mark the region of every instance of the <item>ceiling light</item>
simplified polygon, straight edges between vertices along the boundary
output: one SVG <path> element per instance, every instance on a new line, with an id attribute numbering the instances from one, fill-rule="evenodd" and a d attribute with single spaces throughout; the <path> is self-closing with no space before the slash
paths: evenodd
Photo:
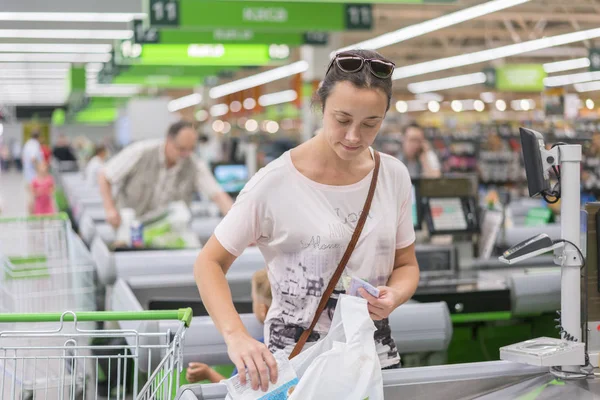
<path id="1" fill-rule="evenodd" d="M 200 104 L 202 101 L 202 95 L 198 93 L 195 93 L 188 95 L 172 100 L 168 103 L 167 108 L 169 112 L 174 112 L 190 107 Z"/>
<path id="2" fill-rule="evenodd" d="M 343 51 L 353 49 L 377 49 L 400 42 L 451 26 L 485 15 L 514 6 L 525 3 L 530 0 L 494 0 L 461 10 L 436 18 L 391 32 L 382 35 L 338 50 Z"/>
<path id="3" fill-rule="evenodd" d="M 433 113 L 437 113 L 440 109 L 440 103 L 434 100 L 428 102 L 428 109 Z"/>
<path id="4" fill-rule="evenodd" d="M 279 131 L 279 124 L 275 121 L 268 121 L 266 125 L 266 131 L 269 133 L 273 134 Z"/>
<path id="5" fill-rule="evenodd" d="M 441 95 L 436 93 L 432 93 L 428 92 L 429 93 L 420 93 L 415 95 L 415 98 L 419 100 L 426 101 L 435 101 L 439 102 L 443 101 L 444 97 Z"/>
<path id="6" fill-rule="evenodd" d="M 483 112 L 485 109 L 485 105 L 483 101 L 479 100 L 475 100 L 473 104 L 473 108 L 478 112 Z"/>
<path id="7" fill-rule="evenodd" d="M 398 68 L 394 71 L 393 80 L 401 79 L 449 69 L 493 60 L 525 53 L 537 50 L 600 37 L 600 28 L 593 29 L 575 32 L 528 41 L 486 50 L 449 57 L 439 59 Z"/>
<path id="8" fill-rule="evenodd" d="M 215 117 L 219 117 L 227 114 L 229 110 L 228 105 L 223 103 L 221 104 L 214 105 L 210 108 L 210 112 L 211 116 Z"/>
<path id="9" fill-rule="evenodd" d="M 0 21 L 25 21 L 48 22 L 129 22 L 136 18 L 145 18 L 147 14 L 139 13 L 92 13 L 88 12 L 84 13 L 78 12 L 0 12 Z"/>
<path id="10" fill-rule="evenodd" d="M 397 101 L 395 107 L 396 105 L 396 110 L 400 113 L 406 113 L 408 110 L 408 103 L 405 101 Z"/>
<path id="11" fill-rule="evenodd" d="M 222 132 L 225 126 L 223 121 L 221 120 L 215 120 L 212 125 L 212 129 L 216 132 Z"/>
<path id="12" fill-rule="evenodd" d="M 450 77 L 427 81 L 408 84 L 408 90 L 414 93 L 423 93 L 442 90 L 473 85 L 485 83 L 486 81 L 486 74 L 482 72 L 475 73 Z"/>
<path id="13" fill-rule="evenodd" d="M 255 100 L 252 98 L 248 98 L 243 101 L 243 105 L 244 109 L 249 110 L 251 110 L 255 108 L 256 106 L 256 100 Z"/>
<path id="14" fill-rule="evenodd" d="M 453 100 L 451 103 L 451 107 L 453 111 L 457 112 L 461 112 L 463 109 L 463 105 L 461 101 L 457 100 Z"/>
<path id="15" fill-rule="evenodd" d="M 587 92 L 597 91 L 600 90 L 600 81 L 592 81 L 594 82 L 579 83 L 574 85 L 575 90 L 580 93 Z"/>
<path id="16" fill-rule="evenodd" d="M 204 111 L 203 109 L 196 112 L 195 116 L 198 121 L 202 122 L 206 121 L 209 117 L 209 113 L 205 110 Z"/>
<path id="17" fill-rule="evenodd" d="M 544 78 L 543 84 L 547 87 L 567 86 L 566 85 L 592 81 L 596 80 L 600 80 L 600 70 L 595 72 L 586 72 L 574 74 L 563 75 Z"/>
<path id="18" fill-rule="evenodd" d="M 242 110 L 242 103 L 239 101 L 233 101 L 230 105 L 229 107 L 232 112 L 236 113 Z"/>
<path id="19" fill-rule="evenodd" d="M 499 100 L 496 100 L 495 105 L 498 110 L 502 112 L 506 110 L 507 106 L 505 101 L 501 99 L 497 99 Z"/>
<path id="20" fill-rule="evenodd" d="M 594 109 L 595 105 L 594 101 L 591 99 L 587 99 L 586 102 L 586 107 L 590 110 Z"/>
<path id="21" fill-rule="evenodd" d="M 546 73 L 551 73 L 564 71 L 582 68 L 586 68 L 590 66 L 590 61 L 588 57 L 584 57 L 582 58 L 574 59 L 554 62 L 543 64 L 543 67 Z"/>
<path id="22" fill-rule="evenodd" d="M 31 53 L 109 53 L 113 47 L 109 44 L 72 44 L 50 43 L 43 44 L 15 43 L 0 43 L 0 52 Z"/>
<path id="23" fill-rule="evenodd" d="M 258 130 L 258 126 L 259 126 L 257 121 L 253 119 L 250 119 L 246 121 L 245 125 L 245 129 L 250 132 L 254 132 Z"/>
<path id="24" fill-rule="evenodd" d="M 133 96 L 137 94 L 141 91 L 141 86 L 135 85 L 120 85 L 102 84 L 98 84 L 92 85 L 88 84 L 86 88 L 86 94 L 90 96 L 107 97 L 129 97 Z"/>
<path id="25" fill-rule="evenodd" d="M 111 58 L 111 54 L 87 54 L 53 53 L 0 53 L 0 62 L 64 62 L 75 63 L 98 62 L 108 62 Z"/>
<path id="26" fill-rule="evenodd" d="M 290 102 L 297 99 L 297 92 L 294 90 L 288 90 L 284 91 L 268 94 L 263 95 L 259 97 L 258 103 L 263 107 Z"/>
<path id="27" fill-rule="evenodd" d="M 225 134 L 229 133 L 231 130 L 231 124 L 228 122 L 224 122 L 224 125 L 222 131 Z"/>
<path id="28" fill-rule="evenodd" d="M 133 38 L 133 31 L 129 30 L 80 30 L 58 29 L 0 29 L 0 38 L 16 38 L 39 39 L 57 39 L 100 40 L 125 40 Z"/>
<path id="29" fill-rule="evenodd" d="M 251 76 L 217 86 L 211 89 L 209 93 L 210 97 L 214 99 L 264 84 L 300 73 L 307 71 L 310 65 L 305 61 L 299 61 L 288 65 L 276 68 Z"/>

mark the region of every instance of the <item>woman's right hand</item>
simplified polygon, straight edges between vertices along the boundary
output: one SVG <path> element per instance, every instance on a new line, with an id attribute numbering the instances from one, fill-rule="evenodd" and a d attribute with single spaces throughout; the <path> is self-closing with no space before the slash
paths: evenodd
<path id="1" fill-rule="evenodd" d="M 228 355 L 238 370 L 240 381 L 242 385 L 246 385 L 246 376 L 245 371 L 247 370 L 250 376 L 251 383 L 253 390 L 258 390 L 259 386 L 265 393 L 269 385 L 269 377 L 272 383 L 276 383 L 278 376 L 278 367 L 274 357 L 265 345 L 254 339 L 247 332 L 237 332 L 227 336 L 225 339 L 228 350 Z"/>

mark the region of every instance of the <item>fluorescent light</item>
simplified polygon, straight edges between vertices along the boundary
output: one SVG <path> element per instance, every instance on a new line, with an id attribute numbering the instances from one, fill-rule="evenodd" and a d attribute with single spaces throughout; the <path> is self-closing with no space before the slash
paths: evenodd
<path id="1" fill-rule="evenodd" d="M 554 36 L 519 43 L 486 50 L 449 57 L 439 59 L 398 68 L 394 72 L 393 79 L 400 79 L 463 66 L 475 64 L 543 49 L 600 37 L 600 28 L 593 29 Z"/>
<path id="2" fill-rule="evenodd" d="M 211 116 L 215 117 L 219 117 L 227 114 L 229 110 L 228 105 L 223 103 L 221 104 L 214 105 L 210 108 L 210 112 Z"/>
<path id="3" fill-rule="evenodd" d="M 45 79 L 57 79 L 64 80 L 67 75 L 67 71 L 47 71 L 41 70 L 34 72 L 27 71 L 21 70 L 0 70 L 0 81 L 6 79 L 26 79 L 30 80 Z"/>
<path id="4" fill-rule="evenodd" d="M 457 113 L 462 111 L 463 109 L 463 104 L 461 101 L 457 100 L 453 100 L 451 103 L 451 107 L 453 111 L 457 112 Z"/>
<path id="5" fill-rule="evenodd" d="M 40 44 L 18 43 L 20 44 L 12 43 L 0 43 L 0 52 L 12 52 L 19 53 L 17 52 L 32 53 L 109 53 L 113 47 L 109 44 L 66 44 L 54 43 Z"/>
<path id="6" fill-rule="evenodd" d="M 406 113 L 408 110 L 408 103 L 405 101 L 399 100 L 401 101 L 397 101 L 395 105 L 396 109 L 399 113 Z"/>
<path id="7" fill-rule="evenodd" d="M 212 129 L 216 132 L 221 132 L 223 131 L 225 126 L 223 121 L 221 120 L 215 120 L 212 125 Z"/>
<path id="8" fill-rule="evenodd" d="M 75 63 L 98 62 L 108 62 L 111 58 L 111 54 L 83 54 L 61 53 L 0 53 L 0 62 L 66 62 Z"/>
<path id="9" fill-rule="evenodd" d="M 595 72 L 585 72 L 581 73 L 564 75 L 549 77 L 545 78 L 543 82 L 546 87 L 555 87 L 562 86 L 584 82 L 587 82 L 596 80 L 600 80 L 600 71 Z"/>
<path id="10" fill-rule="evenodd" d="M 94 13 L 88 12 L 84 13 L 80 12 L 0 12 L 0 21 L 26 21 L 49 22 L 129 22 L 135 18 L 145 18 L 147 14 L 141 13 Z"/>
<path id="11" fill-rule="evenodd" d="M 415 98 L 419 100 L 426 101 L 434 101 L 439 102 L 443 101 L 443 96 L 439 94 L 435 93 L 431 93 L 427 92 L 429 93 L 420 93 L 415 95 Z"/>
<path id="12" fill-rule="evenodd" d="M 426 111 L 428 108 L 428 102 L 420 100 L 411 100 L 407 101 L 401 100 L 396 102 L 396 110 L 400 113 L 413 112 L 422 111 Z"/>
<path id="13" fill-rule="evenodd" d="M 582 68 L 586 68 L 590 66 L 590 61 L 588 57 L 584 57 L 582 58 L 574 59 L 554 62 L 543 64 L 543 67 L 546 73 L 551 73 L 564 71 Z"/>
<path id="14" fill-rule="evenodd" d="M 287 90 L 285 91 L 277 92 L 260 96 L 258 102 L 262 107 L 290 102 L 297 99 L 297 92 L 294 90 Z"/>
<path id="15" fill-rule="evenodd" d="M 173 112 L 190 107 L 200 104 L 202 100 L 202 95 L 198 93 L 194 93 L 189 95 L 178 98 L 170 101 L 167 106 L 168 111 Z"/>
<path id="16" fill-rule="evenodd" d="M 133 38 L 133 31 L 129 30 L 80 30 L 58 29 L 0 29 L 0 38 L 16 38 L 39 39 L 71 39 L 106 40 L 125 40 Z"/>
<path id="17" fill-rule="evenodd" d="M 408 84 L 408 90 L 413 93 L 424 93 L 449 89 L 485 83 L 486 81 L 486 74 L 482 72 L 475 73 L 450 77 L 427 81 Z"/>
<path id="18" fill-rule="evenodd" d="M 576 91 L 581 93 L 586 92 L 596 91 L 600 90 L 600 81 L 592 81 L 594 82 L 579 83 L 574 85 L 574 87 Z"/>
<path id="19" fill-rule="evenodd" d="M 255 108 L 256 106 L 256 100 L 255 100 L 252 98 L 246 98 L 243 102 L 243 107 L 248 110 L 251 110 Z"/>
<path id="20" fill-rule="evenodd" d="M 254 132 L 258 130 L 258 123 L 257 121 L 253 119 L 250 119 L 246 121 L 245 125 L 245 129 L 250 132 Z"/>
<path id="21" fill-rule="evenodd" d="M 585 103 L 587 109 L 592 110 L 595 106 L 595 104 L 593 100 L 591 99 L 587 99 Z"/>
<path id="22" fill-rule="evenodd" d="M 518 99 L 516 100 L 512 100 L 511 103 L 511 108 L 516 111 L 529 111 L 535 109 L 535 101 L 532 99 Z"/>
<path id="23" fill-rule="evenodd" d="M 428 102 L 428 109 L 433 113 L 437 113 L 440 109 L 440 103 L 437 101 L 433 101 L 433 100 Z"/>
<path id="24" fill-rule="evenodd" d="M 507 106 L 505 101 L 501 99 L 497 99 L 499 100 L 496 100 L 495 105 L 498 110 L 502 112 L 506 110 Z"/>
<path id="25" fill-rule="evenodd" d="M 475 111 L 479 112 L 483 112 L 485 109 L 485 103 L 481 100 L 475 100 L 473 103 L 473 107 Z"/>
<path id="26" fill-rule="evenodd" d="M 484 102 L 489 104 L 494 102 L 495 98 L 495 94 L 492 92 L 484 92 L 480 94 L 481 101 L 482 99 Z"/>
<path id="27" fill-rule="evenodd" d="M 530 0 L 494 0 L 458 11 L 436 18 L 381 35 L 372 39 L 339 49 L 338 51 L 343 51 L 353 49 L 378 49 L 384 47 L 448 27 L 492 13 L 504 9 L 528 2 Z"/>
<path id="28" fill-rule="evenodd" d="M 234 93 L 281 79 L 300 73 L 307 71 L 309 67 L 308 61 L 299 61 L 288 65 L 276 68 L 251 76 L 217 86 L 211 89 L 209 93 L 210 97 L 214 99 L 219 98 Z"/>
<path id="29" fill-rule="evenodd" d="M 86 88 L 86 94 L 92 96 L 105 97 L 128 97 L 133 96 L 139 93 L 142 87 L 135 85 L 116 85 L 104 84 L 90 85 L 88 84 Z"/>

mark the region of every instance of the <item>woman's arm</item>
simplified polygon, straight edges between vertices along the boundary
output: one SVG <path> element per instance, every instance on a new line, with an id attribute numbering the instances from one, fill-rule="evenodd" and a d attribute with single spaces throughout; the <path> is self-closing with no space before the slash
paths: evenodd
<path id="1" fill-rule="evenodd" d="M 213 234 L 198 256 L 194 266 L 194 275 L 203 303 L 216 326 L 223 336 L 228 348 L 228 354 L 240 373 L 240 381 L 245 384 L 246 377 L 244 372 L 247 368 L 250 375 L 252 386 L 255 390 L 260 386 L 265 392 L 268 387 L 269 376 L 274 384 L 277 380 L 277 365 L 275 359 L 265 345 L 252 338 L 243 324 L 234 306 L 230 289 L 225 275 L 236 257 L 227 251 Z"/>

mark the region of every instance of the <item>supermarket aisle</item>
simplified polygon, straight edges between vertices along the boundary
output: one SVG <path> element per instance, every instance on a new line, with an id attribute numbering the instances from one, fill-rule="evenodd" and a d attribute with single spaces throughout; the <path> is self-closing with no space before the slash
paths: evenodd
<path id="1" fill-rule="evenodd" d="M 2 207 L 0 216 L 4 217 L 25 216 L 27 215 L 27 197 L 25 191 L 25 185 L 22 173 L 14 171 L 10 171 L 0 173 L 0 207 Z"/>

